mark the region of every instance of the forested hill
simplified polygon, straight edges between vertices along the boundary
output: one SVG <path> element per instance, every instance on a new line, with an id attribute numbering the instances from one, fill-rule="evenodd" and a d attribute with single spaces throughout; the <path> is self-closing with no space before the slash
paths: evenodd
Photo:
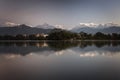
<path id="1" fill-rule="evenodd" d="M 23 25 L 16 26 L 10 27 L 0 27 L 0 35 L 12 35 L 25 34 L 29 35 L 32 34 L 38 34 L 43 33 L 47 34 L 47 33 L 51 32 L 52 29 L 46 29 L 34 27 L 31 27 L 23 24 Z"/>

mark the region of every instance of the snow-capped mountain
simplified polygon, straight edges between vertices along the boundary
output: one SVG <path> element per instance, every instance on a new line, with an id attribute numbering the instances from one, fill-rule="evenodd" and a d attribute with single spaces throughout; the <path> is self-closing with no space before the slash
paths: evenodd
<path id="1" fill-rule="evenodd" d="M 60 25 L 55 25 L 55 26 L 47 24 L 48 23 L 44 23 L 44 24 L 36 26 L 37 28 L 48 29 L 52 29 L 56 28 L 60 29 L 64 29 L 64 26 Z"/>
<path id="2" fill-rule="evenodd" d="M 36 34 L 45 33 L 45 34 L 49 33 L 52 29 L 46 29 L 33 27 L 28 26 L 24 24 L 20 25 L 14 26 L 9 27 L 7 26 L 8 27 L 3 26 L 5 27 L 0 27 L 0 35 L 13 35 L 24 34 L 28 34 L 28 35 L 32 34 Z"/>
<path id="3" fill-rule="evenodd" d="M 57 27 L 50 25 L 46 23 L 44 23 L 44 24 L 36 26 L 36 28 L 49 29 L 53 29 Z"/>
<path id="4" fill-rule="evenodd" d="M 87 23 L 83 23 L 77 26 L 70 31 L 74 32 L 78 32 L 76 33 L 83 32 L 90 33 L 94 34 L 98 32 L 106 33 L 110 33 L 108 34 L 113 33 L 120 33 L 120 26 L 116 24 L 113 23 L 101 24 Z"/>

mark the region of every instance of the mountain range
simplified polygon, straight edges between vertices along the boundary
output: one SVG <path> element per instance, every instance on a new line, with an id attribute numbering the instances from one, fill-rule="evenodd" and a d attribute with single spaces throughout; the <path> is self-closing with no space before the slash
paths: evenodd
<path id="1" fill-rule="evenodd" d="M 42 33 L 47 34 L 51 32 L 51 31 L 55 31 L 56 27 L 57 26 L 52 26 L 48 24 L 39 25 L 35 27 L 31 27 L 24 24 L 21 25 L 11 26 L 4 27 L 0 26 L 0 35 L 10 35 L 25 34 L 29 35 L 32 34 L 38 34 Z M 92 25 L 94 24 L 87 25 L 89 24 L 85 25 L 82 24 L 82 25 L 76 27 L 70 30 L 72 32 L 78 32 L 76 33 L 84 32 L 94 34 L 98 32 L 101 32 L 106 34 L 110 33 L 108 34 L 115 33 L 119 33 L 120 35 L 120 26 L 114 25 L 106 25 L 108 26 L 104 25 Z M 57 31 L 61 30 L 63 30 L 59 28 Z"/>
<path id="2" fill-rule="evenodd" d="M 0 35 L 11 35 L 24 34 L 30 35 L 31 34 L 36 34 L 43 33 L 47 34 L 53 29 L 46 29 L 35 27 L 31 27 L 24 24 L 20 25 L 11 27 L 0 27 Z"/>
<path id="3" fill-rule="evenodd" d="M 96 25 L 92 23 L 90 24 L 83 24 L 76 27 L 70 30 L 73 32 L 78 32 L 76 33 L 84 32 L 92 34 L 94 34 L 98 32 L 101 32 L 107 34 L 116 33 L 120 34 L 120 26 L 117 25 L 112 23 L 106 24 L 102 24 Z"/>
<path id="4" fill-rule="evenodd" d="M 56 27 L 51 25 L 50 25 L 46 23 L 42 24 L 44 25 L 37 25 L 36 28 L 49 29 L 54 29 Z"/>

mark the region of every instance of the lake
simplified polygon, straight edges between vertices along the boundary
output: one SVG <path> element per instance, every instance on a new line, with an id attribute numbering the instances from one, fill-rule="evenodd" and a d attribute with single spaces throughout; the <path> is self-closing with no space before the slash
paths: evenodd
<path id="1" fill-rule="evenodd" d="M 118 41 L 51 41 L 31 42 L 22 41 L 18 42 L 11 42 L 7 41 L 9 42 L 0 42 L 0 80 L 120 80 L 120 42 Z"/>

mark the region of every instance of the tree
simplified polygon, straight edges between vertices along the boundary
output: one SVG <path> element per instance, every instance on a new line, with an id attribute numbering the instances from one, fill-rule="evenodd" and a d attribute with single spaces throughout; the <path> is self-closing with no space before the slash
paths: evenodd
<path id="1" fill-rule="evenodd" d="M 86 40 L 86 39 L 90 40 L 92 38 L 92 34 L 88 34 L 84 32 L 80 32 L 79 34 L 80 36 L 81 41 L 82 40 Z"/>
<path id="2" fill-rule="evenodd" d="M 22 35 L 23 34 L 20 34 L 16 35 L 15 39 L 18 40 L 26 40 L 26 36 Z"/>
<path id="3" fill-rule="evenodd" d="M 107 36 L 106 38 L 106 35 L 100 32 L 98 32 L 94 35 L 93 39 L 100 40 L 106 40 Z"/>
<path id="4" fill-rule="evenodd" d="M 72 40 L 76 39 L 77 34 L 76 34 L 68 31 L 62 30 L 57 32 L 55 31 L 56 32 L 51 32 L 47 38 L 47 39 L 52 40 Z"/>

